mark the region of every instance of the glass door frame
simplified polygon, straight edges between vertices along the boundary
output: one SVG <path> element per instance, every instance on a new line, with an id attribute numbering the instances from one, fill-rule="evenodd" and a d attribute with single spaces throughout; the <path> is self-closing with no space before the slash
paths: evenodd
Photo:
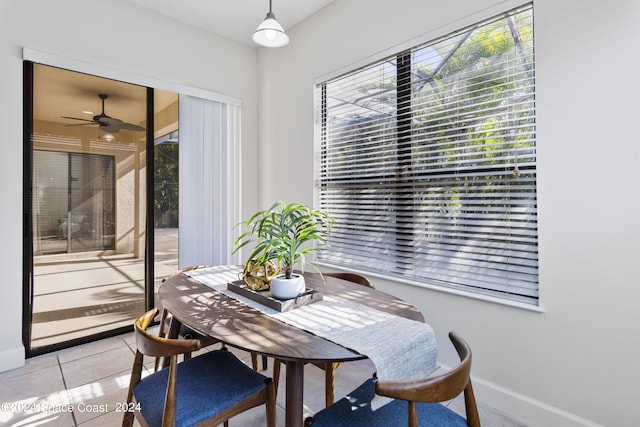
<path id="1" fill-rule="evenodd" d="M 31 346 L 34 293 L 34 268 L 32 196 L 33 152 L 34 88 L 34 66 L 37 62 L 26 59 L 23 62 L 23 215 L 23 265 L 22 269 L 23 283 L 23 343 L 27 358 L 69 347 L 121 334 L 133 330 L 133 325 L 119 328 L 46 346 L 35 348 Z M 145 222 L 144 289 L 145 311 L 155 306 L 154 277 L 154 194 L 153 190 L 154 180 L 154 89 L 146 86 L 146 166 L 145 176 L 146 186 L 145 202 L 146 208 Z"/>
<path id="2" fill-rule="evenodd" d="M 22 50 L 23 68 L 23 164 L 23 185 L 30 186 L 31 172 L 30 156 L 31 144 L 30 138 L 33 119 L 32 84 L 26 84 L 33 81 L 33 72 L 27 64 L 32 63 L 42 64 L 147 87 L 150 93 L 149 98 L 153 99 L 153 88 L 218 102 L 225 104 L 234 111 L 233 118 L 229 123 L 231 127 L 229 136 L 232 141 L 232 151 L 230 160 L 233 167 L 226 178 L 229 193 L 234 195 L 228 206 L 234 224 L 241 221 L 240 209 L 242 204 L 240 196 L 240 164 L 242 100 L 236 97 L 215 92 L 205 89 L 186 85 L 148 76 L 134 73 L 44 52 L 24 46 Z M 23 335 L 23 341 L 26 349 L 30 338 L 30 320 L 29 316 L 32 296 L 29 292 L 32 287 L 32 263 L 23 262 Z M 153 231 L 153 199 L 147 197 L 147 225 L 151 225 L 145 244 L 146 254 L 154 254 L 155 248 Z M 148 309 L 153 307 L 154 289 L 149 285 L 154 279 L 154 262 L 147 262 L 145 275 Z M 32 238 L 26 215 L 30 208 L 30 200 L 23 199 L 23 242 L 30 242 Z M 32 259 L 32 249 L 30 244 L 23 244 L 23 261 Z M 153 183 L 153 167 L 147 167 L 147 183 Z M 153 102 L 149 102 L 147 116 L 153 120 Z M 153 137 L 147 136 L 147 144 L 153 144 Z M 154 129 L 153 122 L 146 129 Z M 236 254 L 234 260 L 238 260 L 240 256 Z"/>

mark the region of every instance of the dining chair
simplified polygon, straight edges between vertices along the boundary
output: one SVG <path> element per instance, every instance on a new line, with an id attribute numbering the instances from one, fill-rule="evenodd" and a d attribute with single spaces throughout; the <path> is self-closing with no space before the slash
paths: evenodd
<path id="1" fill-rule="evenodd" d="M 367 287 L 374 288 L 373 284 L 366 277 L 356 273 L 346 272 L 330 272 L 328 273 L 323 273 L 323 275 L 337 278 L 352 282 Z"/>
<path id="2" fill-rule="evenodd" d="M 402 382 L 384 382 L 371 378 L 333 405 L 320 411 L 312 417 L 305 419 L 305 427 L 376 427 L 399 426 L 406 425 L 410 427 L 427 426 L 458 426 L 481 427 L 470 377 L 471 363 L 471 351 L 467 343 L 455 332 L 450 332 L 449 336 L 461 360 L 457 366 L 446 373 L 421 380 Z M 464 392 L 466 419 L 440 403 L 453 399 Z M 378 406 L 371 403 L 375 395 L 392 398 L 391 402 Z"/>
<path id="3" fill-rule="evenodd" d="M 158 313 L 158 308 L 147 312 L 136 320 L 134 327 L 137 348 L 134 361 L 127 398 L 127 406 L 131 411 L 124 414 L 123 427 L 131 427 L 135 416 L 142 425 L 167 427 L 172 426 L 215 426 L 223 423 L 226 427 L 230 418 L 249 409 L 265 404 L 267 427 L 275 427 L 276 423 L 275 391 L 272 379 L 252 370 L 227 349 L 212 350 L 179 363 L 177 359 L 180 354 L 197 351 L 201 348 L 201 341 L 193 339 L 174 339 L 162 338 L 151 334 L 146 330 Z M 144 356 L 159 357 L 170 357 L 170 367 L 162 369 L 142 378 Z"/>
<path id="4" fill-rule="evenodd" d="M 196 339 L 200 340 L 203 347 L 204 347 L 221 342 L 214 338 L 204 336 L 185 325 L 181 324 L 178 333 L 178 337 L 185 339 Z M 171 323 L 172 315 L 166 308 L 163 308 L 161 314 L 159 325 L 158 336 L 162 338 L 167 337 Z M 177 270 L 168 276 L 162 279 L 162 283 L 163 283 L 170 278 L 185 272 L 191 271 L 196 269 L 210 267 L 207 265 L 194 265 Z M 155 371 L 168 366 L 168 361 L 162 357 L 157 357 L 155 361 Z M 191 353 L 184 353 L 184 359 L 187 360 L 191 358 Z"/>
<path id="5" fill-rule="evenodd" d="M 182 323 L 178 335 L 183 338 L 192 339 L 198 339 L 202 341 L 205 346 L 213 345 L 221 341 L 210 337 L 208 337 L 203 335 L 183 324 Z M 166 337 L 170 323 L 171 315 L 167 310 L 163 308 L 159 329 L 159 336 Z M 196 265 L 192 266 L 189 266 L 176 271 L 162 280 L 163 283 L 170 278 L 183 273 L 197 269 L 211 267 L 207 265 Z M 251 353 L 252 368 L 256 371 L 258 371 L 258 355 L 254 353 Z M 262 355 L 262 369 L 267 370 L 267 357 Z M 163 363 L 161 358 L 156 358 L 156 370 Z M 191 356 L 187 354 L 185 356 L 187 359 Z M 221 346 L 224 347 L 224 342 Z"/>
<path id="6" fill-rule="evenodd" d="M 314 363 L 313 365 L 325 371 L 325 406 L 327 407 L 334 403 L 335 395 L 335 371 L 343 362 Z M 368 287 L 375 288 L 366 277 L 356 273 L 346 272 L 330 272 L 328 273 L 321 273 L 325 276 L 334 277 Z M 274 370 L 273 374 L 277 389 L 280 371 L 280 361 L 276 360 L 274 363 Z"/>

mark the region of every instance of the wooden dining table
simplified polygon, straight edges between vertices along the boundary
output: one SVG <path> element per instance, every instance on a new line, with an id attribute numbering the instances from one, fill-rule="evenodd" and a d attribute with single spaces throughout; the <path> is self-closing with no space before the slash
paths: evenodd
<path id="1" fill-rule="evenodd" d="M 316 363 L 345 362 L 363 359 L 367 356 L 271 317 L 181 272 L 168 279 L 159 287 L 159 298 L 161 305 L 172 313 L 174 321 L 171 326 L 170 334 L 176 336 L 181 323 L 206 336 L 212 337 L 230 346 L 258 354 L 279 359 L 286 363 L 285 422 L 286 427 L 303 426 L 303 401 L 304 365 L 310 362 Z M 423 315 L 409 303 L 381 291 L 336 278 L 312 273 L 305 273 L 306 287 L 321 291 L 324 299 L 356 302 L 381 311 L 424 323 Z M 241 266 L 229 266 L 221 269 L 220 282 L 227 280 L 241 271 Z"/>

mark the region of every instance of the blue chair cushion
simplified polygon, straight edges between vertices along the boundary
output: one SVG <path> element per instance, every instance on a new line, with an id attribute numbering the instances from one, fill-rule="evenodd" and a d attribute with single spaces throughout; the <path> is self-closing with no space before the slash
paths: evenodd
<path id="1" fill-rule="evenodd" d="M 392 400 L 382 407 L 372 410 L 371 402 L 375 395 L 375 379 L 368 380 L 346 396 L 337 402 L 314 415 L 313 427 L 375 427 L 408 426 L 408 403 L 403 400 Z M 419 426 L 430 426 L 434 427 L 451 426 L 467 426 L 466 420 L 458 414 L 438 403 L 417 403 L 417 410 Z"/>
<path id="2" fill-rule="evenodd" d="M 252 370 L 229 351 L 222 349 L 208 352 L 178 364 L 176 410 L 176 426 L 192 426 L 212 417 L 242 401 L 251 395 L 265 388 L 267 377 Z M 161 426 L 168 380 L 169 367 L 144 378 L 134 389 L 133 393 L 140 407 L 143 417 L 151 427 Z"/>

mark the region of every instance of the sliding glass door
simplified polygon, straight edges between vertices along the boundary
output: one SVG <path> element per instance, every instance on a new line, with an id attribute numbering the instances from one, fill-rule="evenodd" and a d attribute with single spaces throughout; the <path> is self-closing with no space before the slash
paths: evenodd
<path id="1" fill-rule="evenodd" d="M 115 246 L 115 156 L 110 155 L 33 150 L 33 193 L 34 255 L 42 255 L 90 251 L 114 250 Z"/>
<path id="2" fill-rule="evenodd" d="M 139 85 L 69 70 L 74 69 L 92 71 L 94 67 L 77 62 L 52 58 L 29 51 L 24 66 L 24 218 L 23 277 L 25 294 L 23 339 L 28 357 L 130 330 L 135 318 L 155 305 L 155 296 L 163 278 L 175 271 L 181 262 L 203 264 L 238 262 L 238 254 L 229 259 L 233 240 L 230 230 L 240 221 L 240 100 L 185 87 L 187 94 L 148 87 L 157 82 L 130 76 Z M 201 124 L 193 116 L 199 112 L 188 107 L 183 113 L 179 98 L 191 97 L 185 105 L 201 105 L 206 111 L 207 131 L 200 135 Z M 62 68 L 30 62 L 35 59 L 59 63 Z M 200 242 L 207 242 L 209 247 L 190 248 Z M 188 246 L 188 257 L 183 258 L 179 253 Z M 200 103 L 200 95 L 209 102 Z"/>
<path id="3" fill-rule="evenodd" d="M 30 131 L 30 187 L 26 189 L 25 199 L 30 203 L 28 213 L 30 228 L 30 314 L 28 350 L 31 355 L 106 336 L 131 328 L 135 318 L 153 303 L 153 279 L 147 281 L 147 275 L 153 274 L 153 265 L 147 263 L 148 248 L 152 248 L 153 229 L 147 230 L 149 207 L 154 205 L 147 195 L 148 182 L 154 181 L 148 172 L 153 163 L 148 153 L 153 144 L 146 127 L 154 124 L 147 105 L 153 102 L 153 91 L 145 87 L 33 63 L 32 86 L 33 117 Z"/>

